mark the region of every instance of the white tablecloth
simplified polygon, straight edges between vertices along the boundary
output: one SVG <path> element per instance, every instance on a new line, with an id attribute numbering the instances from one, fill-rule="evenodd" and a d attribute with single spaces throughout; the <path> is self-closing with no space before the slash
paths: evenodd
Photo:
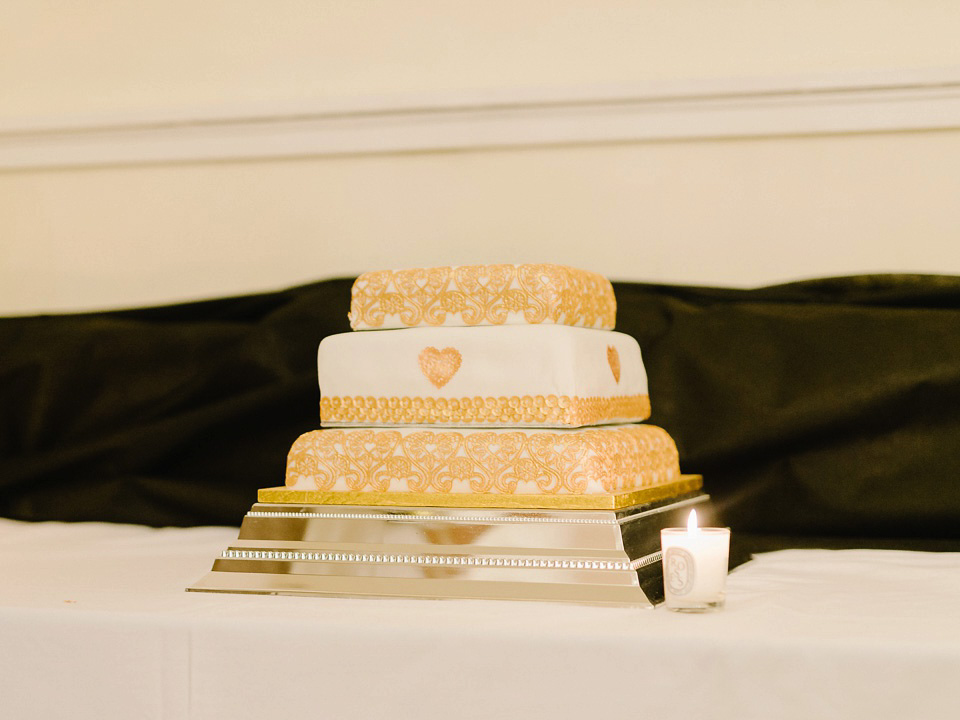
<path id="1" fill-rule="evenodd" d="M 887 551 L 786 551 L 762 555 L 730 574 L 726 610 L 708 615 L 528 603 L 309 598 L 186 593 L 183 588 L 207 572 L 215 556 L 236 536 L 236 528 L 153 529 L 105 524 L 29 524 L 0 519 L 0 717 L 9 720 L 32 718 L 192 718 L 561 718 L 618 717 L 641 718 L 960 718 L 960 555 Z"/>

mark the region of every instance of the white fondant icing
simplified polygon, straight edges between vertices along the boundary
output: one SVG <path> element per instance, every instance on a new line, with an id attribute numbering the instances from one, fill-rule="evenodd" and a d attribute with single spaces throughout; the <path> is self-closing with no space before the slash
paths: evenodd
<path id="1" fill-rule="evenodd" d="M 323 426 L 395 424 L 382 415 L 372 419 L 361 416 L 349 423 L 342 412 L 333 413 L 327 399 L 338 398 L 385 400 L 406 398 L 433 401 L 440 399 L 505 399 L 508 406 L 514 397 L 532 403 L 551 397 L 582 401 L 647 396 L 647 378 L 638 344 L 631 336 L 616 332 L 554 325 L 508 325 L 479 327 L 427 327 L 327 336 L 318 349 L 318 371 L 320 390 L 328 416 L 321 418 Z M 417 417 L 413 410 L 391 415 L 407 422 L 457 426 L 491 425 L 516 426 L 556 426 L 639 421 L 649 413 L 637 411 L 635 402 L 632 413 L 604 417 L 591 414 L 569 413 L 566 421 L 555 413 L 549 418 L 537 417 L 534 411 L 500 415 L 491 409 L 481 418 L 456 417 L 456 413 Z M 624 410 L 623 403 L 613 409 Z"/>

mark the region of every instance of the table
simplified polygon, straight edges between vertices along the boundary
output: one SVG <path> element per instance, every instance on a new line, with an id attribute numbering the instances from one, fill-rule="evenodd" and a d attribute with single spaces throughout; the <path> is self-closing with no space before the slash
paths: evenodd
<path id="1" fill-rule="evenodd" d="M 960 710 L 960 554 L 876 550 L 787 550 L 759 555 L 730 574 L 727 609 L 711 615 L 681 615 L 665 611 L 486 601 L 432 601 L 285 597 L 186 593 L 183 588 L 207 572 L 215 556 L 236 536 L 236 528 L 211 527 L 154 529 L 131 525 L 28 523 L 0 519 L 0 717 L 11 720 L 39 718 L 326 718 L 540 718 L 607 717 L 706 718 L 957 718 Z"/>

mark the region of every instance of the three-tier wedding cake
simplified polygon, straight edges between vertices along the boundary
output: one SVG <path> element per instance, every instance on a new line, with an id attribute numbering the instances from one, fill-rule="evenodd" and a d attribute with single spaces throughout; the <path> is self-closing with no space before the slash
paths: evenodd
<path id="1" fill-rule="evenodd" d="M 643 422 L 651 415 L 647 379 L 638 344 L 632 337 L 614 331 L 616 303 L 610 282 L 597 274 L 551 264 L 505 264 L 384 271 L 362 274 L 353 285 L 350 320 L 353 332 L 324 337 L 318 352 L 321 428 L 297 438 L 288 455 L 285 486 L 261 489 L 258 503 L 245 519 L 238 543 L 224 552 L 209 575 L 193 589 L 250 592 L 543 599 L 637 605 L 654 596 L 659 563 L 655 534 L 682 508 L 705 501 L 699 476 L 681 474 L 676 444 L 664 429 Z"/>

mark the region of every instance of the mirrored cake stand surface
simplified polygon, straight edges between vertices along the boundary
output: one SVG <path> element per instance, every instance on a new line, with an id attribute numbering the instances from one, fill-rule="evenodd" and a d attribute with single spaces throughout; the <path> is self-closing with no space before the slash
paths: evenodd
<path id="1" fill-rule="evenodd" d="M 554 601 L 600 605 L 651 607 L 663 600 L 660 528 L 684 526 L 691 507 L 710 518 L 709 496 L 701 492 L 701 477 L 686 475 L 669 487 L 589 498 L 579 503 L 569 496 L 559 503 L 556 496 L 511 496 L 511 507 L 426 506 L 424 496 L 408 496 L 406 505 L 393 504 L 402 498 L 342 493 L 295 493 L 278 487 L 260 491 L 260 501 L 244 517 L 237 541 L 223 551 L 210 572 L 187 590 L 210 592 L 334 596 L 374 596 L 420 598 L 457 598 Z M 342 504 L 365 497 L 368 504 Z"/>

